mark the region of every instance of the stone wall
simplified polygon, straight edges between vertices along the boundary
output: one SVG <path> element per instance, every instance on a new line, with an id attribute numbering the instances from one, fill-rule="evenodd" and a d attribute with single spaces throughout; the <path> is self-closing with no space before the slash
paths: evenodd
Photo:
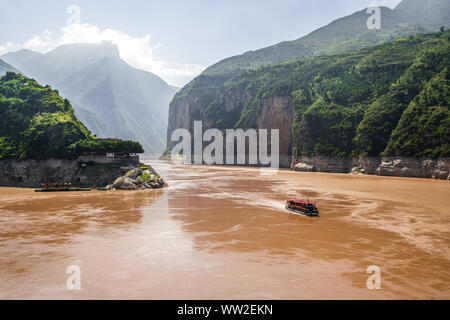
<path id="1" fill-rule="evenodd" d="M 91 162 L 104 164 L 113 163 L 117 163 L 122 162 L 138 164 L 140 162 L 139 157 L 140 156 L 119 155 L 115 155 L 112 157 L 103 156 L 97 155 L 94 155 L 90 156 L 81 156 L 76 159 L 79 161 L 81 161 L 86 163 Z"/>

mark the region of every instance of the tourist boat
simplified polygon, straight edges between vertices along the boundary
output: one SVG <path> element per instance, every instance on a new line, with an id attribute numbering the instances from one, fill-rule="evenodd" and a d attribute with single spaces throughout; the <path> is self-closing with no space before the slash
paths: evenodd
<path id="1" fill-rule="evenodd" d="M 297 198 L 293 198 L 286 201 L 286 209 L 293 212 L 304 215 L 312 217 L 320 217 L 319 212 L 316 206 L 316 203 L 311 201 L 299 199 Z"/>
<path id="2" fill-rule="evenodd" d="M 55 183 L 41 183 L 41 188 L 35 189 L 35 192 L 52 192 L 73 191 L 91 191 L 91 188 L 85 188 L 71 187 L 70 183 L 59 184 Z"/>

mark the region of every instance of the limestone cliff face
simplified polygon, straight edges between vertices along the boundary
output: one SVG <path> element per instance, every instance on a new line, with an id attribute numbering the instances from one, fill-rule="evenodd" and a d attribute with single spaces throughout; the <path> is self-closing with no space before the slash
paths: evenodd
<path id="1" fill-rule="evenodd" d="M 287 159 L 291 155 L 293 135 L 293 124 L 295 111 L 291 96 L 276 95 L 258 99 L 254 93 L 250 90 L 237 87 L 222 93 L 218 94 L 214 101 L 210 99 L 206 99 L 199 94 L 191 93 L 174 99 L 170 106 L 168 126 L 167 145 L 170 150 L 178 142 L 171 142 L 171 136 L 173 131 L 180 128 L 188 129 L 193 136 L 193 127 L 194 121 L 203 121 L 203 130 L 214 128 L 221 130 L 224 134 L 226 129 L 242 129 L 246 130 L 250 128 L 259 129 L 278 129 L 280 138 L 279 145 L 279 152 L 281 157 Z M 284 163 L 283 167 L 289 167 L 289 161 L 281 161 Z M 268 139 L 269 152 L 271 150 L 270 139 Z"/>
<path id="2" fill-rule="evenodd" d="M 251 90 L 236 87 L 217 95 L 213 102 L 211 98 L 207 99 L 199 94 L 191 93 L 174 100 L 170 107 L 168 138 L 168 145 L 170 149 L 177 143 L 169 141 L 173 130 L 180 128 L 188 129 L 193 134 L 193 121 L 203 121 L 203 130 L 211 128 L 217 128 L 221 130 L 240 128 L 245 130 L 249 128 L 262 129 L 279 129 L 280 143 L 279 142 L 280 168 L 290 168 L 295 171 L 349 173 L 359 173 L 386 176 L 413 177 L 441 179 L 450 179 L 450 161 L 447 157 L 436 160 L 426 159 L 419 159 L 396 157 L 359 157 L 353 158 L 349 157 L 303 156 L 294 157 L 291 163 L 291 156 L 296 137 L 294 133 L 295 110 L 291 96 L 275 95 L 258 99 Z"/>
<path id="3" fill-rule="evenodd" d="M 279 144 L 279 149 L 280 155 L 291 155 L 293 136 L 294 135 L 293 128 L 294 116 L 295 112 L 291 96 L 274 96 L 263 99 L 256 106 L 256 122 L 257 128 L 266 129 L 279 129 L 279 135 L 280 139 Z"/>
<path id="4" fill-rule="evenodd" d="M 192 133 L 193 123 L 192 114 L 197 110 L 201 110 L 201 106 L 199 106 L 198 99 L 195 97 L 188 96 L 174 100 L 170 105 L 167 136 L 167 148 L 172 149 L 176 142 L 172 142 L 171 139 L 172 133 L 177 129 L 187 129 Z"/>

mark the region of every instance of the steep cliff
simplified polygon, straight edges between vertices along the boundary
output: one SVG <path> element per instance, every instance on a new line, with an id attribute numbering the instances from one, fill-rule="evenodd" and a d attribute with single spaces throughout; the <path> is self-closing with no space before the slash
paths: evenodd
<path id="1" fill-rule="evenodd" d="M 401 155 L 406 151 L 399 152 L 391 147 L 386 149 L 388 143 L 392 146 L 400 145 L 395 141 L 401 138 L 399 133 L 390 138 L 404 112 L 430 81 L 444 70 L 448 65 L 448 33 L 404 38 L 397 41 L 383 42 L 404 36 L 439 29 L 439 25 L 447 25 L 445 17 L 450 10 L 450 3 L 445 1 L 423 1 L 405 0 L 395 9 L 381 8 L 382 30 L 368 30 L 366 24 L 368 16 L 365 10 L 337 20 L 305 37 L 226 59 L 210 67 L 176 94 L 170 105 L 167 145 L 170 150 L 174 145 L 170 136 L 175 129 L 186 128 L 192 132 L 194 120 L 202 120 L 205 128 L 231 129 L 236 128 L 280 128 L 280 154 L 326 155 L 337 156 L 357 156 Z M 406 155 L 432 157 L 447 156 L 449 151 L 445 145 L 449 135 L 438 128 L 444 128 L 448 117 L 447 109 L 443 108 L 433 123 L 429 122 L 425 126 L 435 126 L 433 146 L 426 146 L 431 152 L 414 153 L 409 150 Z M 421 20 L 416 17 L 425 8 L 427 12 Z M 414 129 L 409 125 L 408 134 Z"/>
<path id="2" fill-rule="evenodd" d="M 171 106 L 169 129 L 182 128 L 192 129 L 193 120 L 202 120 L 205 128 L 217 128 L 222 130 L 236 128 L 280 129 L 280 154 L 336 156 L 373 156 L 388 155 L 415 157 L 448 157 L 450 153 L 448 126 L 450 116 L 449 105 L 448 80 L 450 32 L 445 32 L 396 40 L 352 53 L 300 59 L 247 71 L 236 75 L 221 86 L 219 92 L 212 97 L 209 91 L 192 88 L 189 94 L 176 96 Z M 407 138 L 414 134 L 423 136 L 417 146 Z M 416 119 L 422 119 L 421 133 L 416 131 Z M 429 132 L 431 139 L 426 139 L 425 132 Z M 168 141 L 168 147 L 173 146 L 173 142 Z M 207 78 L 202 80 L 207 86 Z"/>

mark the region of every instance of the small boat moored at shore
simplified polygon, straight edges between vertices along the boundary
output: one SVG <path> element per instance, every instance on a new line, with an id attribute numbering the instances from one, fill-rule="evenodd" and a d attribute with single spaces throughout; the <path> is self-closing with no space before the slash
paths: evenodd
<path id="1" fill-rule="evenodd" d="M 90 191 L 93 189 L 89 188 L 70 188 L 69 191 Z"/>
<path id="2" fill-rule="evenodd" d="M 70 183 L 59 184 L 57 183 L 42 183 L 41 186 L 42 187 L 34 190 L 37 192 L 53 192 L 66 191 L 70 191 L 71 185 Z"/>
<path id="3" fill-rule="evenodd" d="M 70 183 L 59 184 L 55 183 L 42 183 L 40 188 L 35 189 L 35 192 L 53 192 L 74 191 L 91 191 L 91 188 L 85 188 L 71 187 Z"/>
<path id="4" fill-rule="evenodd" d="M 316 206 L 316 203 L 308 200 L 304 200 L 296 198 L 293 198 L 286 201 L 286 205 L 285 208 L 290 211 L 307 216 L 312 217 L 320 217 L 319 212 Z"/>

